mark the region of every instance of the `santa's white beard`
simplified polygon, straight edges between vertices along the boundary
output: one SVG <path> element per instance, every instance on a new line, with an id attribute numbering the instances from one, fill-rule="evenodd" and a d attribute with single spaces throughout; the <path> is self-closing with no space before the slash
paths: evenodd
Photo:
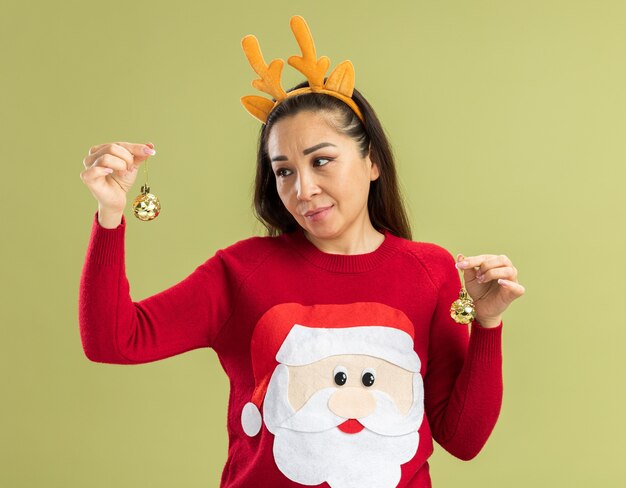
<path id="1" fill-rule="evenodd" d="M 328 388 L 317 391 L 297 413 L 288 402 L 288 367 L 282 364 L 277 366 L 268 386 L 263 408 L 263 417 L 268 430 L 275 436 L 273 450 L 276 463 L 283 474 L 293 481 L 306 485 L 317 485 L 325 481 L 333 488 L 395 488 L 401 477 L 401 465 L 410 460 L 416 453 L 419 441 L 418 429 L 423 420 L 423 383 L 419 373 L 414 373 L 413 384 L 414 401 L 408 413 L 403 416 L 397 409 L 392 399 L 385 393 L 375 390 L 370 391 L 376 400 L 376 412 L 357 420 L 366 427 L 358 433 L 351 434 L 341 431 L 337 426 L 347 421 L 328 410 L 328 399 L 338 388 Z"/>

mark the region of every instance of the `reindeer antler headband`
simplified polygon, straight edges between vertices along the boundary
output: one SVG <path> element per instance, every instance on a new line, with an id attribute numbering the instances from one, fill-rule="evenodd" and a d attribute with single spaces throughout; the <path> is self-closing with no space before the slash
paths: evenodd
<path id="1" fill-rule="evenodd" d="M 281 74 L 284 63 L 283 59 L 273 59 L 269 66 L 264 61 L 257 38 L 253 35 L 247 35 L 242 40 L 242 46 L 250 64 L 260 78 L 252 81 L 253 87 L 272 96 L 276 101 L 270 100 L 263 97 L 251 95 L 241 97 L 241 101 L 247 111 L 253 116 L 265 124 L 270 113 L 283 99 L 305 93 L 321 93 L 333 96 L 341 100 L 351 107 L 358 117 L 364 122 L 361 112 L 352 98 L 355 78 L 354 67 L 348 59 L 337 65 L 324 84 L 324 76 L 330 65 L 330 59 L 326 56 L 317 57 L 313 40 L 309 29 L 303 17 L 297 15 L 290 18 L 291 28 L 302 52 L 302 56 L 292 56 L 288 58 L 288 63 L 306 76 L 310 86 L 294 90 L 287 93 L 281 86 Z"/>

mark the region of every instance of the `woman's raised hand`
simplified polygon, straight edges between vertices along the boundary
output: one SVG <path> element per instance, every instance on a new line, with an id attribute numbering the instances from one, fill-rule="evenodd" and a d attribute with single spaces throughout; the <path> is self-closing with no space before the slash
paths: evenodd
<path id="1" fill-rule="evenodd" d="M 122 213 L 126 205 L 126 195 L 133 185 L 137 176 L 139 166 L 151 155 L 155 154 L 152 143 L 138 144 L 126 142 L 116 142 L 97 145 L 90 148 L 88 154 L 83 161 L 85 169 L 80 174 L 81 179 L 91 192 L 97 201 L 101 209 Z"/>
<path id="2" fill-rule="evenodd" d="M 493 327 L 498 325 L 501 320 L 502 314 L 511 302 L 525 293 L 525 289 L 517 280 L 518 271 L 507 256 L 488 254 L 466 257 L 460 254 L 457 257 L 456 267 L 462 270 L 466 289 L 473 300 L 476 311 L 476 319 L 483 327 Z"/>

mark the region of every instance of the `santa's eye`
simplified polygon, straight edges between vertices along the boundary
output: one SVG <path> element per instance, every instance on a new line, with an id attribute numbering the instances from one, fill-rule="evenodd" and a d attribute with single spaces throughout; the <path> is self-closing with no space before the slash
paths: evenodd
<path id="1" fill-rule="evenodd" d="M 362 382 L 364 386 L 369 387 L 373 385 L 375 381 L 375 371 L 372 369 L 367 368 L 369 369 L 364 370 L 362 377 Z"/>
<path id="2" fill-rule="evenodd" d="M 337 366 L 339 367 L 336 367 L 333 373 L 335 383 L 340 386 L 344 385 L 347 381 L 347 372 L 346 368 L 342 366 Z"/>

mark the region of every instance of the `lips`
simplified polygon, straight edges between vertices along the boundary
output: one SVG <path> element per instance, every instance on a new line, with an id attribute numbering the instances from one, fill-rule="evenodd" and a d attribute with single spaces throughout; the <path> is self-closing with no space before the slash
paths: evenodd
<path id="1" fill-rule="evenodd" d="M 332 205 L 330 206 L 325 207 L 321 207 L 309 211 L 304 214 L 305 217 L 309 217 L 316 214 L 328 209 L 332 207 Z"/>
<path id="2" fill-rule="evenodd" d="M 358 420 L 354 419 L 349 419 L 337 426 L 342 432 L 350 434 L 355 434 L 361 431 L 365 428 Z"/>

